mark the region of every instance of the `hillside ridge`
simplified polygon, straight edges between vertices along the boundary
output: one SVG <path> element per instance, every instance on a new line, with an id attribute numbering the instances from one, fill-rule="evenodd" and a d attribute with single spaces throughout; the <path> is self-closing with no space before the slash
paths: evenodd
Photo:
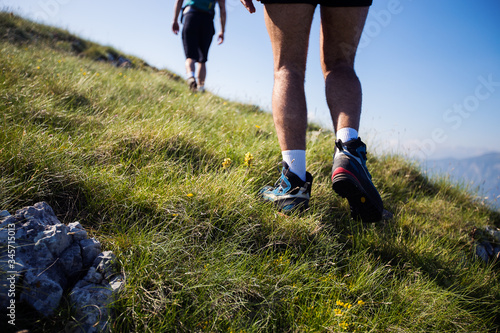
<path id="1" fill-rule="evenodd" d="M 254 106 L 223 99 L 211 93 L 192 93 L 182 79 L 166 70 L 155 69 L 116 50 L 117 54 L 131 61 L 131 66 L 120 67 L 110 61 L 99 61 L 95 54 L 107 55 L 108 47 L 85 42 L 86 48 L 76 52 L 73 46 L 76 35 L 0 12 L 0 211 L 14 211 L 41 201 L 48 203 L 62 223 L 78 222 L 108 250 L 114 253 L 128 279 L 122 294 L 113 304 L 114 319 L 109 328 L 113 332 L 426 332 L 497 332 L 500 328 L 500 289 L 498 263 L 493 257 L 488 264 L 476 256 L 475 234 L 500 227 L 500 214 L 488 208 L 463 189 L 443 179 L 434 180 L 423 174 L 417 166 L 399 156 L 368 156 L 368 168 L 387 208 L 395 216 L 380 223 L 365 224 L 351 219 L 348 203 L 333 193 L 330 182 L 334 134 L 311 124 L 307 136 L 309 171 L 314 177 L 310 209 L 303 214 L 282 215 L 258 199 L 257 194 L 261 186 L 275 182 L 280 155 L 271 115 Z M 42 318 L 18 301 L 16 327 L 0 322 L 1 330 L 62 331 L 73 324 L 75 315 L 66 304 L 71 297 L 67 295 L 52 316 Z"/>

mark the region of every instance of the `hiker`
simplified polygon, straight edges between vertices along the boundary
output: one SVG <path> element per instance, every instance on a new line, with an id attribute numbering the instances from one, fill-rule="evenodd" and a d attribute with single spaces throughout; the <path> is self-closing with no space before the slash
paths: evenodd
<path id="1" fill-rule="evenodd" d="M 223 43 L 224 37 L 226 17 L 225 0 L 187 0 L 183 8 L 183 0 L 177 0 L 174 7 L 174 16 L 172 26 L 173 33 L 177 35 L 179 31 L 179 15 L 182 10 L 181 21 L 183 23 L 182 36 L 183 43 L 186 59 L 185 64 L 187 75 L 187 82 L 191 90 L 205 92 L 206 64 L 209 50 L 215 30 L 213 22 L 215 11 L 215 4 L 217 1 L 219 9 L 221 29 L 218 35 L 218 44 Z M 196 65 L 196 79 L 195 76 L 195 63 Z"/>
<path id="2" fill-rule="evenodd" d="M 274 203 L 283 212 L 308 209 L 313 178 L 306 170 L 306 145 L 307 111 L 304 88 L 304 81 L 310 29 L 316 5 L 320 5 L 321 21 L 320 46 L 321 64 L 325 81 L 327 102 L 330 110 L 336 136 L 332 173 L 332 187 L 335 192 L 348 200 L 351 210 L 351 216 L 367 222 L 377 221 L 382 218 L 383 203 L 366 167 L 366 146 L 358 136 L 361 108 L 361 86 L 353 65 L 358 44 L 372 0 L 260 0 L 264 5 L 265 23 L 270 37 L 274 60 L 274 85 L 272 99 L 272 113 L 283 158 L 281 176 L 274 186 L 266 186 L 259 192 L 263 199 Z M 256 11 L 252 0 L 240 0 L 251 14 Z"/>

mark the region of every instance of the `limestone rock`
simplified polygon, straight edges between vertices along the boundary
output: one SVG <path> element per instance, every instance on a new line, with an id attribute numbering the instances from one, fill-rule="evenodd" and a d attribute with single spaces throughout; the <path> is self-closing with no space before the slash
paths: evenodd
<path id="1" fill-rule="evenodd" d="M 44 275 L 37 275 L 32 271 L 27 271 L 24 276 L 24 291 L 20 294 L 21 301 L 25 301 L 41 314 L 47 316 L 53 313 L 58 306 L 63 293 L 63 288 L 56 282 Z"/>
<path id="2" fill-rule="evenodd" d="M 69 232 L 67 233 L 72 236 L 74 241 L 78 241 L 89 238 L 87 233 L 81 224 L 77 221 L 78 222 L 73 222 L 68 224 Z"/>
<path id="3" fill-rule="evenodd" d="M 94 261 L 101 251 L 101 246 L 99 242 L 94 238 L 89 238 L 91 239 L 84 239 L 79 241 L 79 243 L 81 247 L 82 254 L 83 264 L 85 267 L 89 267 Z"/>
<path id="4" fill-rule="evenodd" d="M 49 226 L 42 232 L 36 236 L 35 240 L 35 247 L 39 245 L 40 243 L 44 243 L 52 254 L 55 256 L 59 256 L 71 243 L 72 239 L 71 235 L 68 235 L 68 226 L 62 224 L 55 225 Z"/>
<path id="5" fill-rule="evenodd" d="M 111 315 L 110 302 L 115 299 L 120 291 L 124 289 L 125 279 L 119 270 L 116 258 L 111 251 L 101 252 L 101 244 L 94 238 L 90 238 L 80 222 L 75 222 L 64 225 L 58 220 L 48 203 L 40 202 L 33 206 L 22 208 L 13 215 L 6 211 L 0 211 L 0 272 L 15 271 L 15 274 L 0 273 L 1 280 L 10 282 L 6 285 L 0 285 L 0 307 L 5 308 L 9 303 L 8 291 L 11 286 L 17 287 L 21 301 L 29 304 L 42 315 L 49 316 L 56 311 L 65 289 L 71 285 L 75 285 L 69 294 L 77 315 L 79 330 L 83 332 L 98 332 L 108 330 L 108 324 Z M 14 245 L 16 250 L 14 270 L 8 263 L 7 244 Z M 17 285 L 23 283 L 22 289 Z M 78 281 L 74 280 L 83 277 Z"/>

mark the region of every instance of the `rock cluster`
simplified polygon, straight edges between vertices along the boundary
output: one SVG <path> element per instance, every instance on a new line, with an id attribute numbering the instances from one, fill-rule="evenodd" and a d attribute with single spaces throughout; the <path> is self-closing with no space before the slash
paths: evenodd
<path id="1" fill-rule="evenodd" d="M 80 329 L 85 332 L 94 332 L 106 330 L 110 315 L 110 305 L 124 285 L 124 277 L 120 272 L 113 254 L 109 251 L 101 252 L 101 244 L 94 238 L 88 238 L 88 234 L 78 221 L 65 225 L 58 220 L 50 206 L 43 201 L 32 206 L 20 209 L 13 216 L 6 211 L 0 211 L 0 307 L 4 309 L 11 303 L 13 294 L 18 301 L 27 303 L 44 316 L 53 314 L 65 292 L 70 290 L 69 295 Z M 14 282 L 17 288 L 15 293 L 9 293 Z"/>
<path id="2" fill-rule="evenodd" d="M 491 226 L 487 226 L 484 230 L 475 228 L 472 233 L 472 237 L 474 241 L 474 246 L 475 254 L 485 262 L 488 262 L 496 260 L 500 260 L 500 229 Z"/>

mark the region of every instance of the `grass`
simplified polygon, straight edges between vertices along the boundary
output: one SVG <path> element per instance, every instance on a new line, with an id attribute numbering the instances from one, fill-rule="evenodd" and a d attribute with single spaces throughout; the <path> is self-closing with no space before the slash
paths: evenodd
<path id="1" fill-rule="evenodd" d="M 394 218 L 374 225 L 350 220 L 348 203 L 332 193 L 329 181 L 334 134 L 312 125 L 308 132 L 308 169 L 315 176 L 310 210 L 302 215 L 283 216 L 256 198 L 259 187 L 275 182 L 280 155 L 271 116 L 257 107 L 225 100 L 210 93 L 193 94 L 175 74 L 150 67 L 137 59 L 133 68 L 118 68 L 94 58 L 107 49 L 54 28 L 43 26 L 0 12 L 0 210 L 12 211 L 43 200 L 50 204 L 64 224 L 79 220 L 105 247 L 116 254 L 127 276 L 127 288 L 114 305 L 115 317 L 111 325 L 113 332 L 498 332 L 500 325 L 500 288 L 497 264 L 485 264 L 473 256 L 469 234 L 474 228 L 500 224 L 500 214 L 473 200 L 473 196 L 443 180 L 428 179 L 411 163 L 398 156 L 370 156 L 368 166 L 388 210 L 394 212 Z M 56 314 L 46 319 L 23 309 L 16 328 L 35 332 L 60 331 L 73 319 L 67 299 Z M 250 165 L 245 164 L 246 153 L 254 155 Z"/>

